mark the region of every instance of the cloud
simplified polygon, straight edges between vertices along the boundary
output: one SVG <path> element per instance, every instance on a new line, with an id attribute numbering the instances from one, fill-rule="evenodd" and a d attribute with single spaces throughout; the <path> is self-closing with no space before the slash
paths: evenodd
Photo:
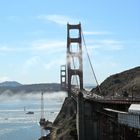
<path id="1" fill-rule="evenodd" d="M 56 51 L 63 49 L 67 48 L 66 47 L 66 41 L 56 40 L 49 41 L 45 40 L 37 40 L 39 41 L 32 42 L 32 49 L 36 51 L 44 51 L 51 50 L 55 51 L 58 50 Z"/>
<path id="2" fill-rule="evenodd" d="M 11 78 L 7 76 L 3 76 L 1 77 L 0 78 L 0 83 L 6 81 L 11 81 Z"/>
<path id="3" fill-rule="evenodd" d="M 26 47 L 22 46 L 22 45 L 18 47 L 10 46 L 12 45 L 2 46 L 1 44 L 0 49 L 0 53 L 21 53 L 25 52 L 24 53 L 28 52 L 37 53 L 42 53 L 46 52 L 49 53 L 47 52 L 52 53 L 61 52 L 61 53 L 65 51 L 66 49 L 66 41 L 60 40 L 38 40 L 36 41 L 28 42 L 26 45 Z"/>
<path id="4" fill-rule="evenodd" d="M 18 16 L 7 16 L 6 19 L 10 21 L 17 21 L 18 20 L 22 18 Z"/>
<path id="5" fill-rule="evenodd" d="M 21 75 L 28 75 L 28 74 L 36 72 L 49 70 L 53 68 L 58 67 L 63 64 L 65 64 L 65 58 L 64 60 L 63 55 L 59 55 L 59 60 L 58 57 L 52 57 L 48 58 L 44 61 L 41 57 L 42 56 L 34 56 L 30 58 L 29 58 L 24 62 L 21 73 L 23 74 Z"/>
<path id="6" fill-rule="evenodd" d="M 98 43 L 99 46 L 103 49 L 113 51 L 118 51 L 123 49 L 123 47 L 122 42 L 116 40 L 110 39 L 106 39 L 108 40 L 102 40 L 99 42 Z"/>
<path id="7" fill-rule="evenodd" d="M 86 35 L 106 35 L 111 34 L 111 32 L 105 31 L 84 31 L 83 34 Z"/>
<path id="8" fill-rule="evenodd" d="M 123 42 L 112 39 L 107 39 L 103 40 L 91 40 L 87 41 L 87 46 L 88 50 L 91 50 L 98 51 L 96 50 L 101 51 L 99 50 L 106 51 L 119 51 L 123 50 L 124 47 Z"/>
<path id="9" fill-rule="evenodd" d="M 47 70 L 51 69 L 55 66 L 59 66 L 66 63 L 65 61 L 67 61 L 61 58 L 55 60 L 54 60 L 53 60 L 49 62 L 45 65 L 45 67 Z"/>
<path id="10" fill-rule="evenodd" d="M 30 67 L 37 64 L 40 60 L 41 59 L 37 56 L 33 56 L 35 57 L 32 57 L 26 61 L 26 67 Z"/>
<path id="11" fill-rule="evenodd" d="M 57 15 L 53 14 L 55 15 L 41 15 L 36 18 L 43 20 L 44 21 L 50 21 L 56 23 L 60 25 L 66 25 L 68 22 L 72 24 L 75 23 L 79 23 L 79 20 L 75 19 L 74 18 L 62 15 Z"/>
<path id="12" fill-rule="evenodd" d="M 42 62 L 40 58 L 41 57 L 35 56 L 34 56 L 30 58 L 25 61 L 23 65 L 21 73 L 24 75 L 28 75 L 36 66 L 37 69 L 38 65 L 40 65 L 40 62 Z"/>
<path id="13" fill-rule="evenodd" d="M 64 62 L 64 60 L 60 58 L 58 59 L 54 59 L 56 58 L 49 60 L 51 61 L 44 62 L 39 56 L 35 56 L 33 57 L 32 57 L 28 59 L 27 60 L 24 64 L 24 68 L 27 72 L 30 68 L 32 70 L 33 67 L 37 67 L 47 69 L 53 69 L 51 68 L 57 65 L 62 65 Z"/>
<path id="14" fill-rule="evenodd" d="M 22 101 L 26 101 L 24 100 L 28 101 L 33 100 L 37 102 L 31 104 L 34 104 L 39 105 L 40 103 L 41 92 L 30 92 L 27 94 L 26 95 L 24 91 L 22 91 L 18 94 L 14 94 L 10 91 L 6 90 L 8 91 L 3 92 L 0 96 L 0 102 L 7 102 L 5 103 L 10 102 L 8 103 L 15 101 L 13 102 L 17 102 L 17 103 Z M 52 100 L 56 100 L 60 102 L 59 103 L 63 101 L 67 95 L 67 93 L 65 92 L 55 92 L 51 93 L 45 92 L 44 95 L 44 100 L 46 100 L 52 102 Z M 12 111 L 16 111 L 14 110 L 9 110 Z M 10 92 L 10 97 L 9 95 Z"/>
<path id="15" fill-rule="evenodd" d="M 3 51 L 3 53 L 12 52 L 23 52 L 32 50 L 32 48 L 30 47 L 26 48 L 28 47 L 24 47 L 18 46 L 20 47 L 14 47 L 10 45 L 5 45 L 7 46 L 0 46 L 0 50 L 1 54 Z"/>
<path id="16" fill-rule="evenodd" d="M 10 52 L 15 50 L 15 49 L 5 46 L 0 46 L 0 52 Z"/>

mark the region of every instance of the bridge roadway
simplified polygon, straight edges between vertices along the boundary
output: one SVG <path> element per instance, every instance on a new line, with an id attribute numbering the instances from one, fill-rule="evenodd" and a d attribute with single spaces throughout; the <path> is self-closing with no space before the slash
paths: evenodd
<path id="1" fill-rule="evenodd" d="M 71 94 L 75 101 L 77 101 L 78 94 L 81 92 L 83 94 L 83 98 L 88 101 L 93 102 L 95 102 L 107 104 L 129 104 L 127 105 L 136 104 L 140 104 L 140 99 L 136 99 L 128 98 L 119 99 L 112 97 L 108 98 L 110 97 L 104 97 L 91 92 L 86 90 L 72 89 Z"/>
<path id="2" fill-rule="evenodd" d="M 72 98 L 76 101 L 77 105 L 77 128 L 78 140 L 118 140 L 122 139 L 119 137 L 124 137 L 125 140 L 129 140 L 135 138 L 135 136 L 137 140 L 137 137 L 134 132 L 130 132 L 132 131 L 127 127 L 122 127 L 122 125 L 118 123 L 118 113 L 114 112 L 107 111 L 107 109 L 116 110 L 124 112 L 128 112 L 128 108 L 129 108 L 131 104 L 140 104 L 140 100 L 119 99 L 112 98 L 105 98 L 96 94 L 90 92 L 85 90 L 72 89 L 71 94 Z M 133 130 L 139 134 L 139 130 Z M 128 132 L 129 136 L 125 133 Z"/>

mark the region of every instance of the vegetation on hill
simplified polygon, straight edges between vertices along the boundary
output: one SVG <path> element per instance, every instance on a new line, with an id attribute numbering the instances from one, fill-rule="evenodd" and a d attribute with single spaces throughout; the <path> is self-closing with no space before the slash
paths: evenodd
<path id="1" fill-rule="evenodd" d="M 102 92 L 101 91 L 101 95 L 110 97 L 111 96 L 118 98 L 127 97 L 131 97 L 133 96 L 135 98 L 139 98 L 140 96 L 140 92 L 139 94 L 140 88 L 140 67 L 137 67 L 120 73 L 115 74 L 109 77 L 102 83 L 101 82 L 100 88 Z M 99 94 L 98 90 L 99 89 L 96 88 L 92 89 L 92 92 L 94 92 L 98 94 Z"/>

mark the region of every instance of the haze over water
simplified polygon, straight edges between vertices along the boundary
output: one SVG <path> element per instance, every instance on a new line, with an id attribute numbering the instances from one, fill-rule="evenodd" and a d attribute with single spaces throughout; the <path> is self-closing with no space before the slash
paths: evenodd
<path id="1" fill-rule="evenodd" d="M 18 140 L 16 139 L 25 140 L 37 140 L 40 136 L 41 132 L 40 131 L 40 127 L 38 121 L 39 123 L 40 117 L 40 109 L 41 103 L 40 99 L 41 97 L 41 93 L 28 93 L 30 94 L 11 95 L 13 96 L 5 95 L 0 95 L 0 140 Z M 62 92 L 55 92 L 53 93 L 46 93 L 44 94 L 45 112 L 45 118 L 49 120 L 49 121 L 53 121 L 56 117 L 59 111 L 66 96 L 66 93 Z M 25 114 L 29 111 L 33 111 L 35 113 L 33 114 Z"/>

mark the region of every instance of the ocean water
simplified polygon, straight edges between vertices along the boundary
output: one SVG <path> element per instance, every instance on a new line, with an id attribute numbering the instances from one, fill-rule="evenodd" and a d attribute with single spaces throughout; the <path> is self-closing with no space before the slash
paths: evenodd
<path id="1" fill-rule="evenodd" d="M 38 140 L 38 139 L 41 135 L 41 129 L 39 125 L 40 116 L 41 112 L 40 110 L 41 106 L 41 93 L 33 93 L 25 94 L 21 93 L 16 95 L 0 95 L 0 140 L 19 140 L 17 139 L 24 140 Z M 66 96 L 66 93 L 62 92 L 56 92 L 52 93 L 44 93 L 45 118 L 50 121 L 54 121 L 61 108 L 63 102 Z M 33 114 L 25 114 L 29 111 L 33 111 L 35 113 Z"/>

